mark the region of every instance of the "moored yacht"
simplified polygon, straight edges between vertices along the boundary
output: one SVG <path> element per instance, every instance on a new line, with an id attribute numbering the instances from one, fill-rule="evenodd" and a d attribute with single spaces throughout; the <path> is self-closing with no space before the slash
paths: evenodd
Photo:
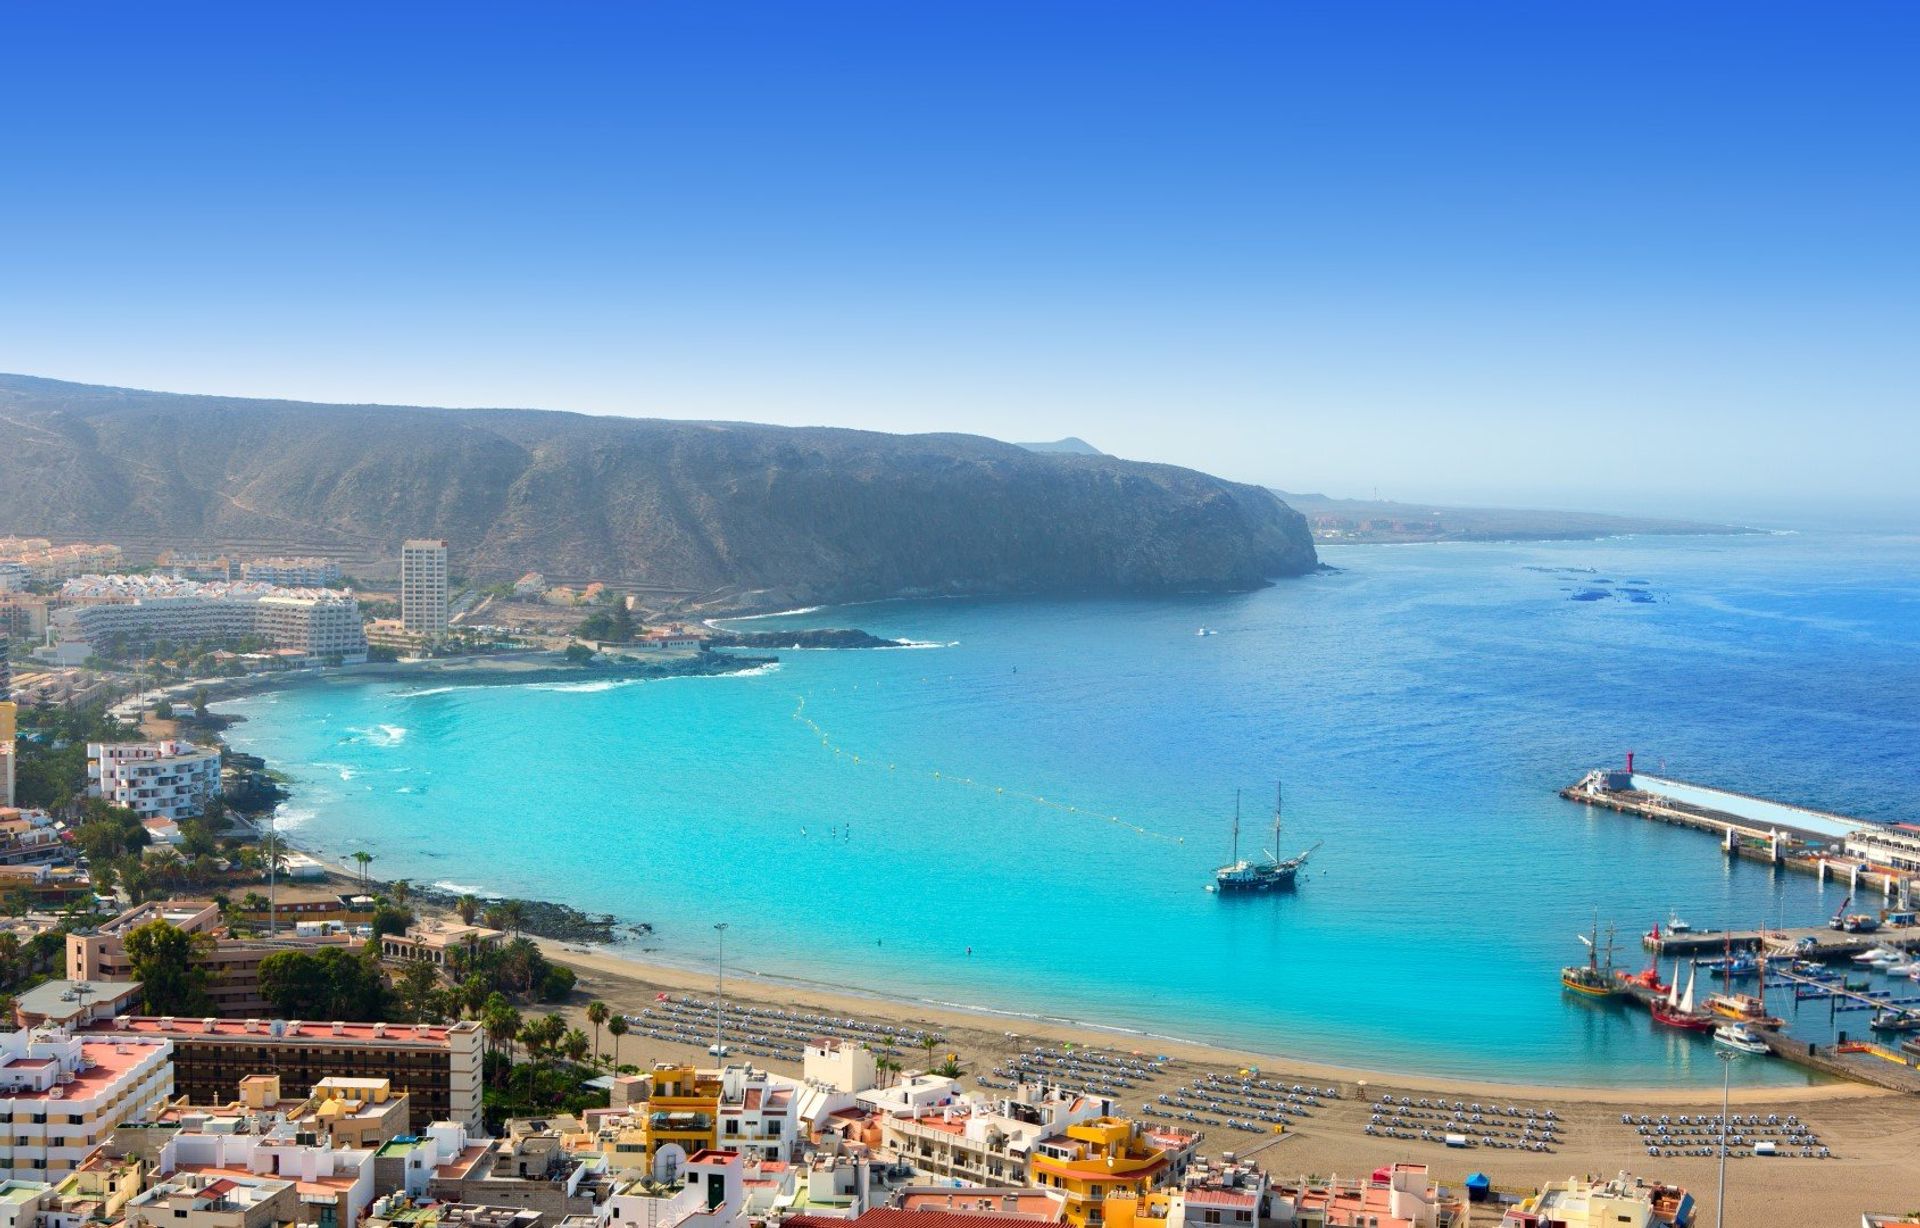
<path id="1" fill-rule="evenodd" d="M 1717 1027 L 1714 1032 L 1713 1043 L 1745 1053 L 1763 1055 L 1770 1052 L 1765 1040 L 1745 1023 L 1731 1022 Z"/>

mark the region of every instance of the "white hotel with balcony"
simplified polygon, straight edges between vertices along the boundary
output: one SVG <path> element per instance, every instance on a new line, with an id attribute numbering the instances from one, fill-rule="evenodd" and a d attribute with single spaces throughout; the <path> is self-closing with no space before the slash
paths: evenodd
<path id="1" fill-rule="evenodd" d="M 151 1120 L 169 1100 L 173 1088 L 172 1044 L 163 1038 L 82 1039 L 61 1026 L 0 1033 L 0 1178 L 57 1182 L 73 1170 L 122 1123 Z"/>
<path id="2" fill-rule="evenodd" d="M 88 748 L 88 795 L 134 811 L 140 818 L 176 820 L 202 815 L 207 801 L 220 790 L 221 753 L 216 749 L 205 749 L 186 741 L 170 740 L 151 743 L 89 743 Z"/>
<path id="3" fill-rule="evenodd" d="M 164 639 L 180 642 L 211 641 L 254 635 L 270 641 L 278 649 L 296 649 L 310 665 L 336 659 L 347 665 L 366 661 L 367 645 L 360 609 L 353 593 L 317 588 L 290 589 L 254 581 L 204 583 L 151 575 L 82 576 L 63 585 L 60 596 L 67 604 L 50 615 L 49 639 L 58 643 L 95 645 L 114 639 L 137 643 Z"/>

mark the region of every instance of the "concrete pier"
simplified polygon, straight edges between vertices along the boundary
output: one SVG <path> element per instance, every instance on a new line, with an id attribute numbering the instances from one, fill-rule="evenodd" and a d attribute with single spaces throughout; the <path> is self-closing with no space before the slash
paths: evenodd
<path id="1" fill-rule="evenodd" d="M 1889 901 L 1900 899 L 1904 877 L 1864 864 L 1840 851 L 1842 840 L 1834 834 L 1842 824 L 1871 825 L 1819 812 L 1747 799 L 1756 805 L 1774 806 L 1781 819 L 1773 823 L 1684 801 L 1629 785 L 1661 781 L 1616 771 L 1596 771 L 1558 792 L 1566 800 L 1713 834 L 1726 854 L 1822 877 L 1846 875 L 1849 892 L 1858 897 L 1864 888 L 1877 890 Z M 1672 781 L 1673 786 L 1738 800 L 1743 796 Z M 1806 827 L 1794 826 L 1792 820 L 1800 816 Z"/>
<path id="2" fill-rule="evenodd" d="M 1708 958 L 1721 955 L 1729 949 L 1738 954 L 1764 952 L 1771 956 L 1791 956 L 1825 962 L 1846 959 L 1881 945 L 1908 951 L 1920 950 L 1920 928 L 1884 929 L 1870 933 L 1848 933 L 1820 926 L 1670 934 L 1663 931 L 1657 936 L 1650 931 L 1642 936 L 1642 947 L 1661 956 Z M 1802 950 L 1802 941 L 1811 938 L 1813 943 Z"/>

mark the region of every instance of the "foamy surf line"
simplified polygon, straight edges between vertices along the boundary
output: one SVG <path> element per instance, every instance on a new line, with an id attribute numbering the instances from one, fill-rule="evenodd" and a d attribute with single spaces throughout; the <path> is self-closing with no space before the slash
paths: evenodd
<path id="1" fill-rule="evenodd" d="M 722 624 L 807 615 L 821 611 L 824 607 L 816 605 L 760 614 L 753 614 L 703 619 L 703 625 L 716 630 L 724 630 Z"/>
<path id="2" fill-rule="evenodd" d="M 633 686 L 684 681 L 709 680 L 765 676 L 778 670 L 779 662 L 769 662 L 748 669 L 717 674 L 691 674 L 649 678 L 602 679 L 578 682 L 525 684 L 521 689 L 551 693 L 592 694 Z"/>

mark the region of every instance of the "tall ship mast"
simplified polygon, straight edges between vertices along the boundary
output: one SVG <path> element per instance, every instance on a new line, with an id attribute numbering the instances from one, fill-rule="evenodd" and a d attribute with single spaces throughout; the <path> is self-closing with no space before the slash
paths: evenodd
<path id="1" fill-rule="evenodd" d="M 1605 962 L 1603 967 L 1600 956 L 1601 947 L 1596 915 L 1592 936 L 1576 935 L 1589 951 L 1586 965 L 1565 966 L 1560 974 L 1563 988 L 1588 997 L 1609 999 L 1621 990 L 1614 973 L 1613 955 L 1614 947 L 1614 932 L 1610 926 L 1605 946 Z"/>
<path id="2" fill-rule="evenodd" d="M 1238 894 L 1290 889 L 1294 887 L 1300 870 L 1306 863 L 1313 849 L 1308 849 L 1292 857 L 1282 859 L 1278 854 L 1282 826 L 1283 794 L 1281 785 L 1277 783 L 1273 822 L 1273 847 L 1257 859 L 1243 859 L 1239 856 L 1238 845 L 1240 830 L 1240 794 L 1236 791 L 1230 863 L 1216 868 L 1212 890 L 1220 894 Z"/>

